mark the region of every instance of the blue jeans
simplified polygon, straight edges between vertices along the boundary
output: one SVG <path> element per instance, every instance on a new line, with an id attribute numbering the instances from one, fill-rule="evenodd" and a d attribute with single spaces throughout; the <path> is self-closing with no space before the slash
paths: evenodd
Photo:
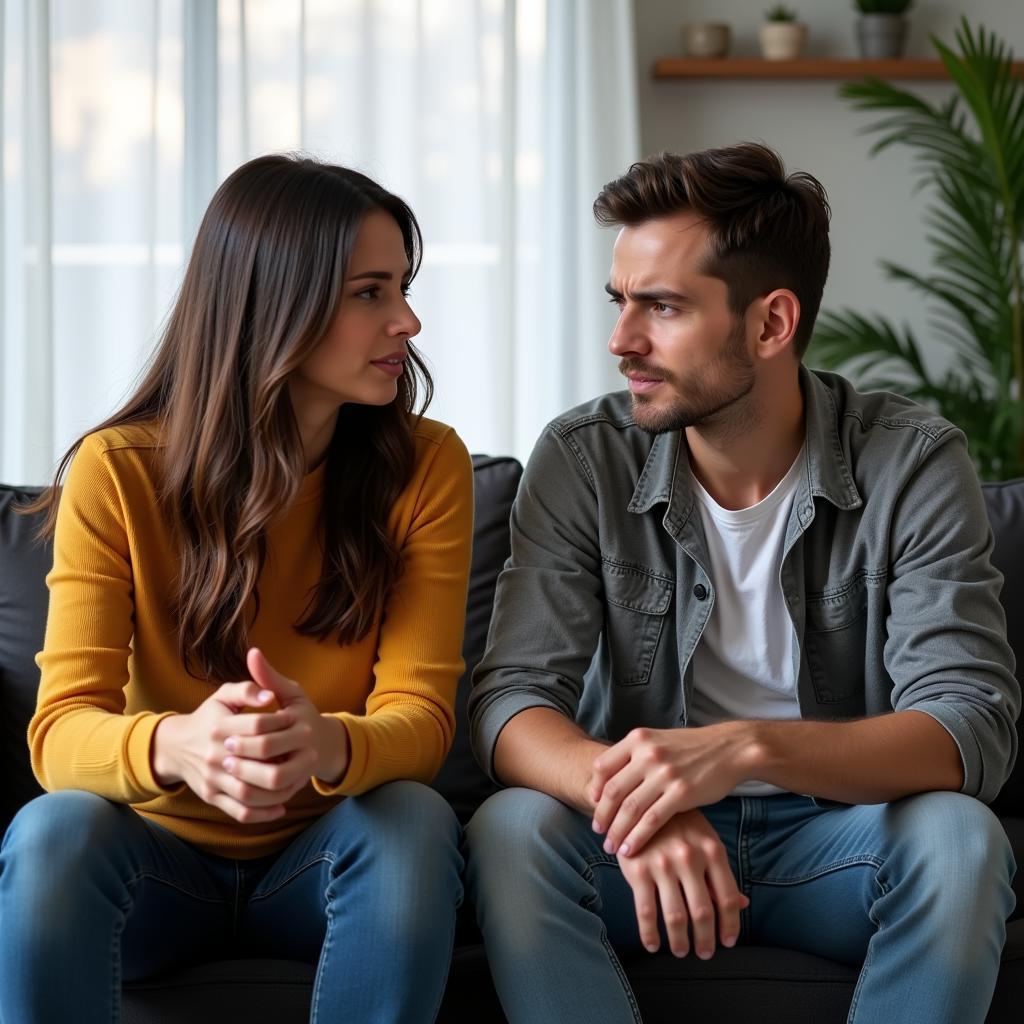
<path id="1" fill-rule="evenodd" d="M 44 795 L 23 807 L 10 826 L 0 853 L 0 1020 L 5 1024 L 109 1024 L 120 1019 L 121 984 L 205 959 L 261 955 L 317 962 L 310 1019 L 320 1023 L 434 1021 L 444 990 L 453 944 L 456 908 L 462 897 L 459 824 L 447 803 L 436 792 L 416 782 L 394 782 L 334 806 L 278 854 L 252 861 L 227 859 L 204 853 L 129 809 L 80 790 Z"/>
<path id="2" fill-rule="evenodd" d="M 819 807 L 809 798 L 790 794 L 759 798 L 728 798 L 702 810 L 724 843 L 736 881 L 751 902 L 741 917 L 741 942 L 787 947 L 862 966 L 848 1018 L 857 1024 L 982 1024 L 995 986 L 1007 918 L 1014 908 L 1012 851 L 998 819 L 979 801 L 956 793 L 934 792 L 883 805 Z M 497 990 L 510 1024 L 558 1021 L 562 1024 L 623 1024 L 642 1020 L 618 956 L 648 956 L 640 943 L 631 889 L 585 816 L 543 793 L 515 788 L 497 793 L 482 806 L 467 827 L 466 885 L 475 904 Z"/>

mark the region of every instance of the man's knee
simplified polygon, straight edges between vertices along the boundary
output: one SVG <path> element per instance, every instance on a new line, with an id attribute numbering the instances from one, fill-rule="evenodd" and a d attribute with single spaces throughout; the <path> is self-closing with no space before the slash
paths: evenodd
<path id="1" fill-rule="evenodd" d="M 988 889 L 1006 898 L 1015 869 L 1011 845 L 999 820 L 989 808 L 975 798 L 958 793 L 937 791 L 918 795 L 892 805 L 896 813 L 902 848 L 901 861 L 905 864 L 907 873 L 927 882 L 931 897 L 976 898 L 980 890 Z"/>

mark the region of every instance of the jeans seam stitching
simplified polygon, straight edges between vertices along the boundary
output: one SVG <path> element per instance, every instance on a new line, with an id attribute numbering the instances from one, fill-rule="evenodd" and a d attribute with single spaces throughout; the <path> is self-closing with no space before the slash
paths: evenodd
<path id="1" fill-rule="evenodd" d="M 803 875 L 792 877 L 777 877 L 751 878 L 751 884 L 783 886 L 798 885 L 848 867 L 863 866 L 872 866 L 876 871 L 881 868 L 884 862 L 881 858 L 871 855 L 860 855 L 850 857 L 821 866 L 814 871 Z"/>
<path id="2" fill-rule="evenodd" d="M 601 927 L 600 939 L 610 963 L 615 971 L 631 1009 L 634 1019 L 634 1024 L 643 1024 L 638 1005 L 624 970 L 608 938 L 607 931 L 603 921 L 598 917 Z M 585 859 L 586 868 L 581 875 L 591 888 L 596 890 L 595 880 L 591 869 L 592 863 L 618 867 L 617 859 L 598 856 Z M 590 913 L 591 906 L 598 898 L 596 891 L 592 897 L 585 897 L 580 900 L 580 905 Z"/>
<path id="3" fill-rule="evenodd" d="M 255 892 L 247 899 L 250 904 L 259 900 L 266 899 L 274 895 L 307 870 L 317 865 L 325 862 L 333 865 L 335 861 L 334 857 L 325 852 L 318 855 L 314 858 L 298 867 L 271 889 L 264 892 Z"/>
<path id="4" fill-rule="evenodd" d="M 145 879 L 166 886 L 187 897 L 201 902 L 215 904 L 224 902 L 222 897 L 201 895 L 183 887 L 174 881 L 157 874 L 151 869 L 146 869 L 139 872 L 126 881 L 126 885 L 133 889 L 140 880 Z"/>
<path id="5" fill-rule="evenodd" d="M 851 999 L 847 1020 L 847 1024 L 854 1024 L 855 1014 L 862 988 L 872 962 L 872 953 L 871 942 L 869 941 L 854 990 Z M 873 937 L 881 930 L 882 924 L 875 914 L 875 904 L 874 900 L 868 914 L 869 919 L 875 926 L 875 931 Z M 890 888 L 882 881 L 876 873 L 875 881 L 881 891 L 882 896 L 886 895 Z"/>

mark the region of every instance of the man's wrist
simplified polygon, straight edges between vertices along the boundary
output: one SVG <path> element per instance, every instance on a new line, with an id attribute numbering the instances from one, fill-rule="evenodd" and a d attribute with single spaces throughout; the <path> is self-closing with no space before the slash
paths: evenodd
<path id="1" fill-rule="evenodd" d="M 776 742 L 777 730 L 772 728 L 775 723 L 755 720 L 742 720 L 725 724 L 732 732 L 735 745 L 737 769 L 741 775 L 740 782 L 755 780 L 770 783 L 770 776 L 778 765 L 780 757 Z"/>

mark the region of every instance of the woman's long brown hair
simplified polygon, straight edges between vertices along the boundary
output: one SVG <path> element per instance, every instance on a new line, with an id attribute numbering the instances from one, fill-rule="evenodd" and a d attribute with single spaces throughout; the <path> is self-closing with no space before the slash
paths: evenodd
<path id="1" fill-rule="evenodd" d="M 267 525 L 295 499 L 306 471 L 303 447 L 288 391 L 287 379 L 326 334 L 339 301 L 349 256 L 365 215 L 374 209 L 389 212 L 401 228 L 412 277 L 420 267 L 421 235 L 414 215 L 403 201 L 356 171 L 302 157 L 275 155 L 256 158 L 238 169 L 219 187 L 201 223 L 181 289 L 151 362 L 134 394 L 117 412 L 78 439 L 61 459 L 52 485 L 27 511 L 46 511 L 40 534 L 54 534 L 62 475 L 85 437 L 94 431 L 137 423 L 154 424 L 159 440 L 162 509 L 174 531 L 180 567 L 174 601 L 181 661 L 192 675 L 215 682 L 244 679 L 248 629 L 260 609 L 257 585 L 265 560 Z M 326 458 L 322 527 L 323 562 L 320 580 L 295 626 L 299 633 L 344 644 L 364 638 L 380 615 L 388 592 L 401 570 L 400 556 L 387 533 L 387 516 L 414 469 L 413 438 L 418 392 L 424 409 L 432 396 L 432 381 L 422 359 L 411 346 L 395 402 L 385 406 L 342 405 Z"/>

